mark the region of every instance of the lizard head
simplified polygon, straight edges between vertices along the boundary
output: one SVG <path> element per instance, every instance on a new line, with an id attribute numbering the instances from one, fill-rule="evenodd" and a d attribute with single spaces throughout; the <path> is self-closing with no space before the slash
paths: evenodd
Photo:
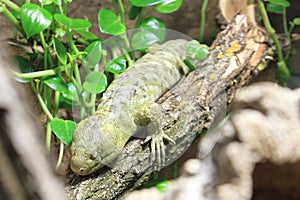
<path id="1" fill-rule="evenodd" d="M 71 147 L 71 169 L 77 174 L 82 175 L 86 175 L 94 172 L 102 167 L 107 164 L 114 159 L 121 153 L 122 147 L 119 147 L 115 142 L 116 138 L 111 137 L 115 135 L 113 127 L 111 123 L 105 123 L 98 118 L 94 116 L 91 116 L 78 124 L 73 135 L 73 139 Z"/>

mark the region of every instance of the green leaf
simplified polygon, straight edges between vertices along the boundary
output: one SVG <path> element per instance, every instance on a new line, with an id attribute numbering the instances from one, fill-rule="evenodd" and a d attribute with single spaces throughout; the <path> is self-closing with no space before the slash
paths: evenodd
<path id="1" fill-rule="evenodd" d="M 283 7 L 278 5 L 272 4 L 268 3 L 270 4 L 267 4 L 267 8 L 266 8 L 268 12 L 278 14 L 283 14 Z"/>
<path id="2" fill-rule="evenodd" d="M 34 72 L 34 69 L 32 65 L 29 60 L 21 56 L 16 55 L 15 57 L 14 55 L 14 59 L 16 60 L 19 67 L 22 73 L 27 73 Z M 32 79 L 33 78 L 25 79 L 21 79 L 17 78 L 16 77 L 17 81 L 24 83 L 30 82 Z"/>
<path id="3" fill-rule="evenodd" d="M 83 85 L 84 89 L 90 93 L 95 94 L 101 93 L 102 92 L 106 89 L 107 85 L 107 80 L 105 75 L 99 72 L 90 72 L 86 77 L 85 81 Z"/>
<path id="4" fill-rule="evenodd" d="M 165 191 L 168 186 L 171 185 L 170 181 L 166 180 L 164 180 L 160 182 L 156 185 L 156 189 L 162 192 L 163 191 Z"/>
<path id="5" fill-rule="evenodd" d="M 196 59 L 200 61 L 206 58 L 209 52 L 209 47 L 205 45 L 201 45 L 198 41 L 194 40 L 190 41 L 189 40 L 188 45 L 186 51 L 186 55 L 194 59 Z"/>
<path id="6" fill-rule="evenodd" d="M 135 49 L 140 50 L 144 50 L 146 49 L 153 44 L 159 41 L 159 39 L 156 35 L 151 32 L 145 29 L 141 31 L 134 34 L 131 40 L 132 47 Z"/>
<path id="7" fill-rule="evenodd" d="M 50 126 L 52 130 L 59 139 L 65 144 L 69 146 L 71 146 L 72 140 L 72 136 L 76 127 L 76 123 L 73 121 L 69 120 L 65 120 L 54 118 L 56 119 L 51 120 L 50 122 Z"/>
<path id="8" fill-rule="evenodd" d="M 88 29 L 92 24 L 88 21 L 84 19 L 76 19 L 68 18 L 67 16 L 60 14 L 54 14 L 54 17 L 56 21 L 71 29 L 77 30 L 78 29 Z"/>
<path id="9" fill-rule="evenodd" d="M 119 74 L 123 72 L 126 69 L 127 65 L 127 60 L 122 56 L 120 57 L 119 57 L 115 59 L 110 62 L 105 66 L 105 70 L 108 72 L 110 72 L 114 74 Z"/>
<path id="10" fill-rule="evenodd" d="M 142 9 L 141 7 L 133 6 L 132 5 L 128 14 L 128 16 L 130 20 L 134 20 L 140 13 Z"/>
<path id="11" fill-rule="evenodd" d="M 150 6 L 158 4 L 162 2 L 164 2 L 164 0 L 130 0 L 130 3 L 135 6 L 139 7 L 143 7 Z"/>
<path id="12" fill-rule="evenodd" d="M 109 34 L 116 35 L 120 34 L 126 31 L 126 26 L 122 23 L 121 22 L 115 14 L 115 13 L 108 9 L 104 9 L 101 9 L 98 14 L 98 24 L 101 32 Z"/>
<path id="13" fill-rule="evenodd" d="M 157 18 L 153 17 L 150 17 L 141 23 L 139 27 L 143 29 L 148 29 L 146 30 L 152 33 L 158 37 L 160 42 L 162 42 L 164 39 L 166 35 L 166 27 L 164 22 Z"/>
<path id="14" fill-rule="evenodd" d="M 61 27 L 58 27 L 54 30 L 56 37 L 64 38 L 62 37 L 66 36 L 66 32 L 67 34 L 66 30 Z"/>
<path id="15" fill-rule="evenodd" d="M 89 40 L 93 41 L 98 39 L 99 38 L 92 33 L 88 31 L 82 29 L 78 29 L 74 31 L 76 31 L 76 32 L 80 34 L 80 35 L 88 40 Z"/>
<path id="16" fill-rule="evenodd" d="M 21 8 L 20 15 L 22 26 L 26 34 L 27 38 L 31 37 L 31 36 L 40 32 L 44 30 L 49 27 L 52 22 L 53 19 L 51 13 L 50 13 L 46 10 L 38 6 L 38 5 L 27 3 L 28 4 L 24 4 Z"/>
<path id="17" fill-rule="evenodd" d="M 163 13 L 165 14 L 174 12 L 178 10 L 182 4 L 182 0 L 165 0 L 164 2 L 156 5 L 155 8 L 158 12 Z"/>
<path id="18" fill-rule="evenodd" d="M 57 9 L 53 6 L 56 6 L 53 4 L 46 4 L 48 5 L 43 5 L 43 8 L 49 12 L 50 13 L 56 12 L 53 10 Z"/>
<path id="19" fill-rule="evenodd" d="M 285 8 L 290 6 L 290 2 L 289 2 L 285 0 L 269 0 L 270 3 L 276 5 L 281 6 Z"/>
<path id="20" fill-rule="evenodd" d="M 69 83 L 67 84 L 68 90 L 70 92 L 66 93 L 61 93 L 63 94 L 59 96 L 62 97 L 63 97 L 64 102 L 70 105 L 76 104 L 79 101 L 76 88 L 74 84 L 73 83 Z"/>
<path id="21" fill-rule="evenodd" d="M 63 93 L 69 93 L 68 87 L 66 83 L 62 77 L 58 76 L 50 76 L 52 77 L 48 77 L 42 78 L 43 82 L 49 87 L 56 91 Z"/>
<path id="22" fill-rule="evenodd" d="M 53 0 L 53 4 L 54 3 L 57 5 L 62 5 L 62 0 Z M 65 2 L 66 2 L 66 1 L 65 0 Z"/>
<path id="23" fill-rule="evenodd" d="M 296 25 L 300 25 L 300 18 L 294 18 L 293 21 L 294 24 Z"/>
<path id="24" fill-rule="evenodd" d="M 92 68 L 96 66 L 100 61 L 101 57 L 102 46 L 101 45 L 101 41 L 96 41 L 92 43 L 83 51 L 87 53 L 84 60 L 83 61 L 83 65 L 88 68 Z"/>
<path id="25" fill-rule="evenodd" d="M 39 2 L 43 5 L 48 5 L 53 3 L 53 0 L 39 0 Z"/>
<path id="26" fill-rule="evenodd" d="M 29 60 L 25 58 L 22 56 L 17 55 L 15 56 L 14 57 L 14 58 L 17 62 L 19 67 L 20 67 L 21 72 L 24 73 L 34 72 L 34 69 L 32 65 L 29 61 Z"/>
<path id="27" fill-rule="evenodd" d="M 193 57 L 187 56 L 183 61 L 185 65 L 189 68 L 190 71 L 192 71 L 196 69 L 195 64 L 195 59 L 191 58 Z"/>
<path id="28" fill-rule="evenodd" d="M 65 47 L 62 42 L 57 39 L 54 37 L 53 39 L 54 49 L 58 58 L 59 61 L 64 65 L 66 65 L 67 61 L 67 57 L 68 57 L 66 48 Z"/>

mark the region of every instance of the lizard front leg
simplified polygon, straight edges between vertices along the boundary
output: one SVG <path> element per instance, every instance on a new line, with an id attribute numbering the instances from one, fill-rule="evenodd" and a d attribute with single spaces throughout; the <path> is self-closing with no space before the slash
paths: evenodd
<path id="1" fill-rule="evenodd" d="M 163 165 L 165 161 L 165 145 L 164 140 L 173 144 L 175 144 L 175 141 L 167 135 L 165 134 L 163 130 L 163 126 L 162 122 L 163 116 L 162 110 L 160 105 L 156 103 L 152 103 L 154 104 L 143 106 L 143 111 L 139 113 L 142 113 L 145 115 L 141 116 L 140 114 L 139 119 L 141 120 L 136 120 L 137 125 L 145 125 L 145 121 L 147 121 L 148 122 L 146 126 L 148 135 L 144 141 L 144 143 L 150 142 L 151 155 L 151 159 L 153 162 L 156 158 L 157 159 L 157 163 L 159 167 Z"/>

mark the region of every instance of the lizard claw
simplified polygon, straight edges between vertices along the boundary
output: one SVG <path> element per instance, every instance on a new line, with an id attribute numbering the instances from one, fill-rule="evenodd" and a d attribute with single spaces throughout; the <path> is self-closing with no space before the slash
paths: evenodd
<path id="1" fill-rule="evenodd" d="M 163 133 L 163 131 L 160 132 L 160 133 L 153 135 L 149 136 L 148 135 L 144 141 L 144 143 L 145 143 L 151 140 L 150 146 L 151 152 L 151 160 L 153 163 L 156 159 L 157 161 L 157 167 L 160 168 L 165 164 L 166 157 L 165 154 L 165 145 L 164 140 L 165 140 L 173 144 L 175 144 L 175 141 L 167 135 Z"/>

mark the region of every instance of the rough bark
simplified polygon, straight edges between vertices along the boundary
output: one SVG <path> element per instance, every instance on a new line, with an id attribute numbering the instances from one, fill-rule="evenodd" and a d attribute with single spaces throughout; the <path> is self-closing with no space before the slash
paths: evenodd
<path id="1" fill-rule="evenodd" d="M 11 75 L 8 70 L 12 65 L 8 56 L 5 55 L 6 50 L 3 43 L 1 43 L 0 56 L 0 89 L 1 93 L 0 102 L 0 156 L 1 160 L 0 165 L 0 195 L 1 199 L 21 200 L 22 199 L 65 199 L 66 197 L 63 186 L 59 180 L 55 177 L 54 172 L 49 163 L 43 147 L 38 139 L 36 126 L 32 123 L 32 119 L 26 111 L 26 97 L 17 89 L 15 83 L 10 79 Z"/>
<path id="2" fill-rule="evenodd" d="M 160 193 L 155 189 L 151 189 L 140 192 L 134 192 L 126 198 L 131 200 L 147 198 L 160 200 L 165 199 L 218 199 L 222 200 L 233 199 L 299 199 L 300 192 L 296 189 L 299 188 L 300 140 L 300 90 L 293 91 L 287 88 L 280 87 L 274 83 L 266 82 L 254 84 L 240 91 L 236 96 L 232 107 L 231 116 L 224 126 L 223 132 L 216 146 L 210 154 L 204 158 L 190 160 L 185 163 L 183 175 L 172 183 L 166 192 Z M 215 141 L 214 133 L 204 139 Z M 201 148 L 203 141 L 198 144 Z M 253 198 L 253 189 L 255 198 Z"/>
<path id="3" fill-rule="evenodd" d="M 256 43 L 254 39 L 248 34 L 251 28 L 247 21 L 245 16 L 238 16 L 233 22 L 229 24 L 225 30 L 218 34 L 218 36 L 211 47 L 209 55 L 203 62 L 197 64 L 197 69 L 189 74 L 186 78 L 182 79 L 178 84 L 161 98 L 157 102 L 161 104 L 165 114 L 164 121 L 164 128 L 165 132 L 176 141 L 176 145 L 166 145 L 166 162 L 169 163 L 173 161 L 185 151 L 198 134 L 209 129 L 211 125 L 226 108 L 226 103 L 232 99 L 236 90 L 247 84 L 249 80 L 259 72 L 259 66 L 266 64 L 268 46 L 264 43 Z M 80 177 L 70 173 L 67 189 L 68 193 L 70 199 L 115 199 L 123 197 L 126 193 L 139 186 L 150 178 L 153 170 L 153 163 L 151 162 L 149 148 L 142 147 L 140 139 L 134 139 L 128 143 L 112 169 L 106 168 L 89 176 Z"/>

